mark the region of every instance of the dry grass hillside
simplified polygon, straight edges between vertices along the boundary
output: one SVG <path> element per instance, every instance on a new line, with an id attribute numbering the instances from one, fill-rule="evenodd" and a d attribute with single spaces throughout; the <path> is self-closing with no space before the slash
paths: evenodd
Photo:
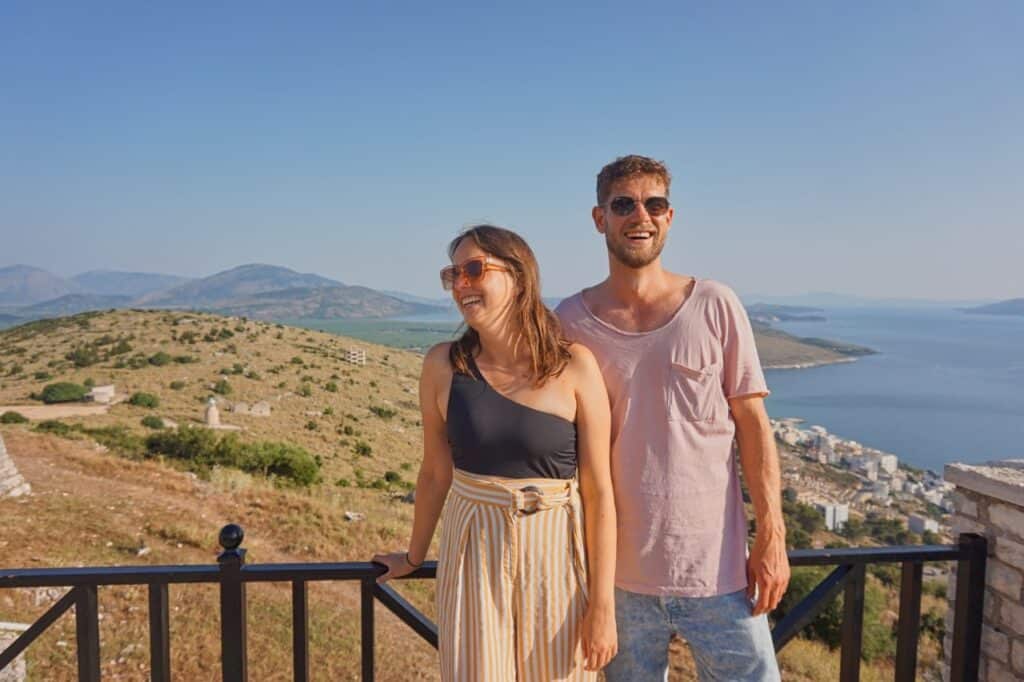
<path id="1" fill-rule="evenodd" d="M 61 436 L 39 432 L 40 421 L 0 426 L 12 458 L 33 489 L 32 495 L 0 501 L 0 567 L 212 563 L 217 553 L 216 534 L 225 523 L 238 522 L 245 528 L 249 562 L 365 560 L 376 551 L 403 548 L 411 525 L 412 505 L 401 500 L 415 479 L 420 437 L 416 392 L 421 356 L 324 333 L 237 318 L 168 311 L 112 311 L 34 323 L 0 333 L 0 406 L 43 405 L 29 397 L 53 382 L 114 384 L 121 398 L 141 391 L 158 397 L 159 405 L 150 409 L 119 401 L 105 413 L 59 418 L 74 429 Z M 321 483 L 298 488 L 224 467 L 189 473 L 178 463 L 143 456 L 137 444 L 154 430 L 141 425 L 145 416 L 198 427 L 208 397 L 220 400 L 222 422 L 239 426 L 241 442 L 276 441 L 302 446 L 321 461 Z M 333 582 L 310 586 L 312 680 L 358 679 L 359 654 L 358 588 Z M 172 669 L 176 680 L 219 680 L 219 639 L 214 586 L 191 585 L 171 588 Z M 100 590 L 103 679 L 144 680 L 148 676 L 146 593 L 140 586 Z M 290 587 L 260 584 L 249 588 L 250 680 L 290 680 Z M 388 613 L 378 607 L 378 680 L 437 679 L 435 653 Z M 30 680 L 75 680 L 74 621 L 69 613 L 28 650 Z M 782 655 L 786 680 L 835 679 L 838 657 L 818 643 L 798 641 Z M 0 621 L 33 622 L 60 596 L 59 590 L 0 590 Z M 432 581 L 403 582 L 398 589 L 430 616 L 434 610 Z M 674 646 L 672 681 L 693 679 L 692 665 L 683 645 Z M 268 401 L 272 415 L 260 417 L 231 413 L 232 404 Z M 867 665 L 862 680 L 891 678 L 891 667 Z M 351 347 L 366 351 L 366 366 L 349 365 L 342 358 Z M 366 514 L 363 520 L 346 521 L 346 510 Z"/>

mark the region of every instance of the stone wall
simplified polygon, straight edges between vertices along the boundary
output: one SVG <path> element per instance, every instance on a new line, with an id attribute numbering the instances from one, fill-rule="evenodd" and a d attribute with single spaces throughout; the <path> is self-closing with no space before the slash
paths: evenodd
<path id="1" fill-rule="evenodd" d="M 20 474 L 8 454 L 2 438 L 0 436 L 0 498 L 5 497 L 14 497 L 29 493 L 31 489 L 29 485 Z"/>
<path id="2" fill-rule="evenodd" d="M 995 682 L 1024 680 L 1024 460 L 1009 460 L 985 465 L 951 464 L 945 468 L 945 480 L 955 485 L 953 525 L 954 534 L 972 532 L 984 535 L 988 541 L 989 553 L 987 564 L 979 679 Z M 945 643 L 946 660 L 949 660 L 952 638 L 952 615 L 947 618 L 947 633 Z M 955 569 L 950 584 L 949 594 L 951 601 L 955 596 Z"/>
<path id="3" fill-rule="evenodd" d="M 24 658 L 24 653 L 15 659 L 12 663 L 2 670 L 0 670 L 0 682 L 24 682 L 26 679 L 26 664 Z M 2 651 L 27 629 L 28 625 L 4 622 L 0 622 L 0 651 Z"/>

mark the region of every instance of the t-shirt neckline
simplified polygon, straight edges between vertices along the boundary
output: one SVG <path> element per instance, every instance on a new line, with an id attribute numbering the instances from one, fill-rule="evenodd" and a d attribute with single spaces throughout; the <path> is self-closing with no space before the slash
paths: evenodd
<path id="1" fill-rule="evenodd" d="M 588 316 L 604 327 L 611 331 L 624 336 L 641 337 L 657 333 L 673 325 L 692 299 L 694 298 L 697 291 L 697 287 L 702 283 L 701 279 L 694 277 L 693 285 L 689 294 L 682 302 L 673 314 L 663 325 L 651 330 L 639 332 L 635 332 L 623 330 L 602 319 L 593 312 L 586 303 L 583 289 L 578 294 L 579 300 L 581 306 Z"/>

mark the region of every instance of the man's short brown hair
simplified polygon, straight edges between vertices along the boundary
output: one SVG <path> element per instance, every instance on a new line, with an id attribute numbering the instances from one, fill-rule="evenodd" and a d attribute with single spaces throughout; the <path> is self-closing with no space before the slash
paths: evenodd
<path id="1" fill-rule="evenodd" d="M 664 183 L 667 197 L 670 188 L 671 176 L 665 164 L 648 157 L 637 155 L 627 155 L 616 159 L 602 168 L 597 177 L 597 197 L 598 205 L 602 205 L 608 200 L 612 185 L 620 179 L 643 175 L 657 176 Z"/>

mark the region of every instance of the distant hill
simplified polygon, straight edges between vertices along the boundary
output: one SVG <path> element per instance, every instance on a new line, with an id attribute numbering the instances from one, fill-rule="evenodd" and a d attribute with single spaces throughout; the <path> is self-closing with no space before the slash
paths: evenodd
<path id="1" fill-rule="evenodd" d="M 18 308 L 17 315 L 25 319 L 37 319 L 51 317 L 57 317 L 76 314 L 81 312 L 119 308 L 124 308 L 131 304 L 133 297 L 129 296 L 86 294 L 68 294 L 58 298 Z"/>
<path id="2" fill-rule="evenodd" d="M 23 319 L 15 315 L 0 313 L 0 329 L 6 328 L 24 322 Z"/>
<path id="3" fill-rule="evenodd" d="M 71 293 L 79 293 L 81 290 L 78 284 L 38 268 L 24 265 L 15 265 L 0 268 L 0 305 L 28 305 L 56 298 Z"/>
<path id="4" fill-rule="evenodd" d="M 412 315 L 445 314 L 444 308 L 405 301 L 365 287 L 340 285 L 320 288 L 295 288 L 266 292 L 258 295 L 242 298 L 212 307 L 213 311 L 224 314 L 250 317 L 255 319 L 274 320 L 312 318 L 324 320 L 339 319 L 368 319 Z"/>
<path id="5" fill-rule="evenodd" d="M 173 288 L 189 282 L 190 278 L 173 275 L 150 273 L 101 270 L 95 270 L 76 275 L 70 279 L 80 286 L 82 291 L 91 294 L 125 296 L 135 299 L 145 295 Z"/>
<path id="6" fill-rule="evenodd" d="M 1024 316 L 1024 298 L 1018 298 L 999 302 L 993 304 L 963 309 L 963 312 L 971 314 L 1003 315 Z"/>
<path id="7" fill-rule="evenodd" d="M 168 290 L 139 297 L 137 304 L 149 307 L 171 307 L 216 308 L 237 303 L 239 299 L 244 299 L 269 292 L 305 288 L 340 287 L 343 283 L 314 274 L 300 273 L 284 267 L 262 264 L 247 264 L 178 286 Z"/>

